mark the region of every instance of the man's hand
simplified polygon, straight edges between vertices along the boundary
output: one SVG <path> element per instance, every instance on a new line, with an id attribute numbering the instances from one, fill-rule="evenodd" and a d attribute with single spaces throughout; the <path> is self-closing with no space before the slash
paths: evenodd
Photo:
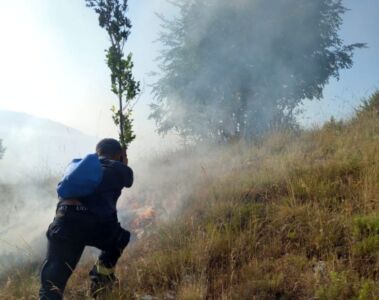
<path id="1" fill-rule="evenodd" d="M 122 161 L 124 165 L 128 166 L 128 160 L 126 148 L 123 148 L 122 153 Z"/>

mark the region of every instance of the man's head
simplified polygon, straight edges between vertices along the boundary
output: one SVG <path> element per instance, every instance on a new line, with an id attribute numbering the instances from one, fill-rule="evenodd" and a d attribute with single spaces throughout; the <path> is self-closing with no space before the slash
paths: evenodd
<path id="1" fill-rule="evenodd" d="M 122 149 L 121 145 L 117 140 L 109 138 L 107 138 L 102 140 L 97 144 L 96 149 L 96 153 L 100 156 L 113 160 L 120 161 L 122 161 Z"/>

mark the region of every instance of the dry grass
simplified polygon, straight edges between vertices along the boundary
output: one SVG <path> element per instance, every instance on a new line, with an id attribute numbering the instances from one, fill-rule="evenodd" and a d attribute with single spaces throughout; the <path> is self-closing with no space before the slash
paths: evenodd
<path id="1" fill-rule="evenodd" d="M 120 287 L 108 299 L 138 299 L 144 295 L 150 295 L 159 299 L 355 299 L 363 300 L 379 299 L 379 92 L 358 111 L 354 119 L 343 123 L 332 120 L 322 128 L 299 133 L 273 133 L 256 146 L 234 145 L 217 152 L 218 162 L 194 175 L 202 177 L 178 218 L 163 224 L 148 237 L 134 244 L 120 262 L 117 274 L 121 278 Z M 0 289 L 0 299 L 34 299 L 28 296 L 36 292 L 37 286 L 35 276 L 26 273 L 19 277 L 15 276 Z M 78 269 L 68 288 L 67 299 L 86 299 L 86 267 Z"/>

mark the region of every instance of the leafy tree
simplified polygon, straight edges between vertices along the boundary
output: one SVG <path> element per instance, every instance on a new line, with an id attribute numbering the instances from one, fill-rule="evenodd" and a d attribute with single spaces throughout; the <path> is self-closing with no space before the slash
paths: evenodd
<path id="1" fill-rule="evenodd" d="M 118 109 L 114 105 L 112 108 L 114 122 L 120 129 L 120 142 L 125 149 L 136 137 L 132 129 L 132 121 L 131 117 L 133 101 L 140 91 L 140 83 L 134 79 L 132 72 L 134 66 L 132 60 L 132 53 L 124 57 L 124 47 L 130 33 L 131 23 L 127 16 L 128 0 L 86 0 L 87 6 L 93 8 L 99 17 L 99 25 L 107 31 L 111 45 L 106 52 L 106 58 L 107 64 L 111 72 L 111 90 L 118 98 Z"/>
<path id="2" fill-rule="evenodd" d="M 4 154 L 5 150 L 5 149 L 2 144 L 2 140 L 0 138 L 0 158 L 1 160 Z"/>
<path id="3" fill-rule="evenodd" d="M 160 36 L 160 40 L 164 47 L 160 57 L 160 73 L 154 85 L 155 101 L 152 105 L 152 117 L 157 123 L 159 132 L 164 133 L 173 130 L 185 137 L 193 137 L 202 139 L 227 140 L 243 138 L 249 139 L 262 134 L 273 127 L 284 126 L 296 126 L 295 116 L 300 103 L 306 99 L 321 99 L 323 94 L 323 89 L 332 77 L 339 78 L 339 70 L 351 68 L 353 53 L 356 48 L 364 47 L 364 44 L 345 45 L 339 35 L 339 31 L 346 8 L 342 4 L 342 0 L 234 0 L 178 0 L 176 3 L 179 13 L 175 19 L 167 19 L 161 16 L 163 31 Z"/>

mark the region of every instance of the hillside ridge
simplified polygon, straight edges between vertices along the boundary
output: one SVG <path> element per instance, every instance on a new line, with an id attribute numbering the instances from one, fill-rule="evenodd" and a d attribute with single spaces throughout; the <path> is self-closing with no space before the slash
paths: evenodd
<path id="1" fill-rule="evenodd" d="M 297 132 L 282 131 L 274 132 L 252 146 L 241 143 L 225 146 L 208 153 L 209 161 L 200 165 L 192 174 L 198 181 L 174 218 L 154 224 L 141 239 L 131 245 L 123 256 L 117 269 L 120 284 L 108 299 L 296 299 L 346 299 L 369 300 L 379 299 L 379 92 L 362 104 L 353 118 L 344 122 L 332 120 L 321 128 Z M 10 275 L 8 280 L 1 285 L 0 296 L 17 299 L 36 294 L 38 286 L 37 270 L 34 266 Z M 90 264 L 85 264 L 78 267 L 66 291 L 66 299 L 87 299 L 88 291 L 87 275 Z M 187 150 L 182 154 L 187 160 L 200 154 L 194 150 Z M 173 162 L 181 155 L 177 153 L 161 159 Z M 178 174 L 186 174 L 186 169 L 177 163 Z"/>

